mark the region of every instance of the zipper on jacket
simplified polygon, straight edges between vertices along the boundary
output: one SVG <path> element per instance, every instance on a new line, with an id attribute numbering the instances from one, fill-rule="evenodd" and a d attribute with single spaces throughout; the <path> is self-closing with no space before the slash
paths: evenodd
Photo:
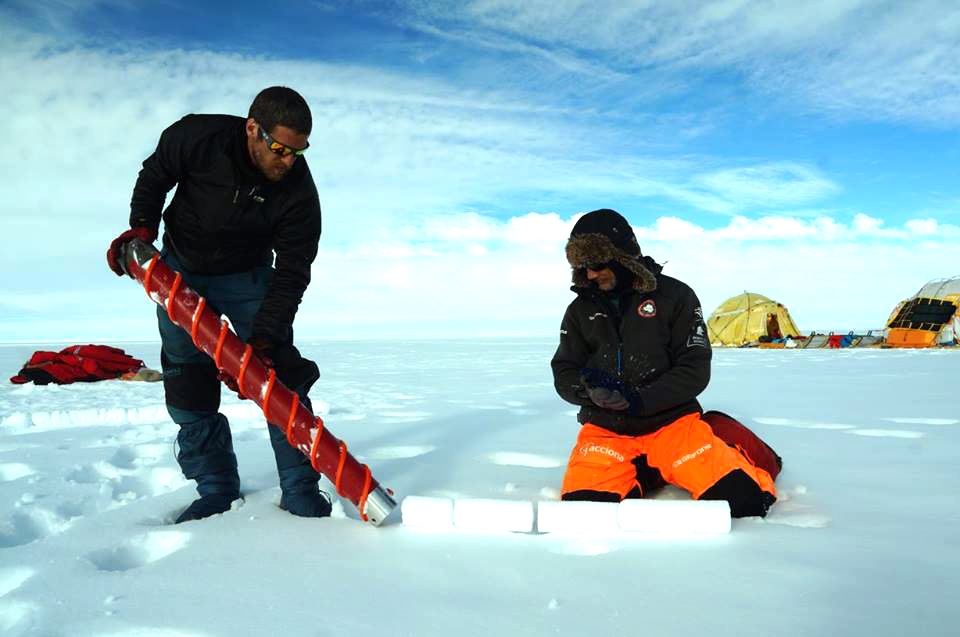
<path id="1" fill-rule="evenodd" d="M 266 199 L 262 196 L 257 194 L 258 186 L 253 185 L 250 190 L 244 198 L 248 200 L 252 200 L 257 203 L 263 203 Z M 241 189 L 237 186 L 233 199 L 233 204 L 237 204 L 239 199 Z"/>
<path id="2" fill-rule="evenodd" d="M 622 378 L 623 368 L 622 360 L 623 354 L 623 344 L 622 327 L 625 314 L 623 306 L 625 299 L 621 296 L 616 303 L 612 303 L 616 310 L 615 315 L 610 317 L 613 321 L 618 340 L 616 360 L 616 371 L 618 380 Z"/>
<path id="3" fill-rule="evenodd" d="M 612 322 L 616 332 L 618 340 L 616 356 L 616 369 L 617 379 L 622 378 L 623 367 L 622 360 L 623 349 L 622 324 L 624 318 L 624 314 L 622 306 L 623 299 L 618 303 L 614 303 L 607 300 L 595 292 L 594 300 L 601 308 L 605 309 L 608 319 Z"/>

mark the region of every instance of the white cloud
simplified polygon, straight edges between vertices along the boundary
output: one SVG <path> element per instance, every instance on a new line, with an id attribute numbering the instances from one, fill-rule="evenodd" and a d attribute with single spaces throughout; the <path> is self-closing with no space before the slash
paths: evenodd
<path id="1" fill-rule="evenodd" d="M 913 219 L 906 222 L 905 226 L 908 231 L 915 235 L 935 235 L 939 230 L 939 225 L 937 220 L 928 218 L 926 219 Z"/>
<path id="2" fill-rule="evenodd" d="M 577 70 L 576 59 L 585 67 L 604 66 L 611 71 L 646 74 L 671 69 L 677 72 L 731 70 L 741 74 L 758 93 L 772 96 L 793 107 L 829 111 L 847 116 L 957 124 L 960 117 L 960 6 L 952 0 L 897 1 L 893 0 L 832 0 L 751 2 L 743 0 L 603 3 L 586 0 L 530 0 L 522 3 L 503 0 L 476 0 L 467 3 L 433 0 L 417 0 L 405 3 L 418 22 L 456 26 L 476 42 L 502 49 L 521 41 L 553 52 L 567 70 Z"/>
<path id="3" fill-rule="evenodd" d="M 723 239 L 746 240 L 793 240 L 813 237 L 817 231 L 816 226 L 800 219 L 780 217 L 763 217 L 756 220 L 738 216 L 733 218 L 727 227 L 709 234 Z"/>
<path id="4" fill-rule="evenodd" d="M 555 213 L 541 214 L 532 212 L 518 217 L 511 217 L 507 222 L 503 231 L 503 236 L 506 241 L 533 249 L 544 248 L 549 248 L 565 241 L 570 231 L 570 223 L 565 221 Z"/>
<path id="5" fill-rule="evenodd" d="M 650 229 L 638 227 L 635 231 L 639 240 L 643 245 L 647 239 L 655 241 L 666 241 L 681 240 L 703 235 L 705 231 L 702 227 L 688 221 L 674 217 L 659 217 Z"/>
<path id="6" fill-rule="evenodd" d="M 818 200 L 837 191 L 838 187 L 814 169 L 793 163 L 781 162 L 769 164 L 722 170 L 699 176 L 699 181 L 718 195 L 743 206 L 773 208 Z"/>
<path id="7" fill-rule="evenodd" d="M 862 213 L 857 213 L 854 218 L 853 223 L 854 230 L 860 234 L 868 236 L 882 236 L 885 232 L 882 228 L 883 220 L 875 218 Z"/>
<path id="8" fill-rule="evenodd" d="M 322 244 L 312 281 L 298 315 L 296 328 L 301 337 L 467 336 L 484 334 L 552 335 L 569 300 L 570 271 L 564 257 L 564 243 L 578 215 L 565 217 L 552 213 L 530 213 L 502 220 L 467 211 L 409 225 L 407 235 L 361 241 L 345 249 Z M 831 218 L 764 217 L 756 220 L 735 217 L 722 227 L 710 229 L 677 217 L 662 217 L 645 224 L 632 220 L 644 252 L 666 265 L 665 273 L 688 282 L 697 292 L 708 314 L 726 298 L 745 290 L 763 293 L 787 305 L 803 330 L 840 330 L 880 328 L 894 305 L 931 279 L 956 274 L 955 259 L 960 252 L 960 227 L 939 223 L 935 234 L 912 232 L 910 228 L 930 229 L 927 218 L 908 221 L 901 227 L 885 228 L 881 220 L 861 214 L 847 223 Z M 41 332 L 51 338 L 154 338 L 153 307 L 133 282 L 105 275 L 95 294 L 85 288 L 53 295 L 47 289 L 5 293 L 0 324 L 6 339 L 26 339 Z M 421 247 L 425 236 L 430 236 L 429 249 Z M 66 307 L 70 316 L 57 322 Z"/>
<path id="9" fill-rule="evenodd" d="M 566 71 L 582 74 L 589 74 L 596 79 L 609 81 L 626 79 L 627 75 L 563 52 L 516 41 L 494 34 L 479 37 L 475 32 L 442 30 L 431 25 L 422 23 L 414 25 L 417 29 L 431 35 L 473 47 L 479 46 L 498 50 L 512 54 L 526 55 L 540 58 Z"/>
<path id="10" fill-rule="evenodd" d="M 494 225 L 492 220 L 475 213 L 468 213 L 460 215 L 431 220 L 426 223 L 422 230 L 423 238 L 445 241 L 469 239 L 474 240 L 489 240 L 494 232 Z"/>

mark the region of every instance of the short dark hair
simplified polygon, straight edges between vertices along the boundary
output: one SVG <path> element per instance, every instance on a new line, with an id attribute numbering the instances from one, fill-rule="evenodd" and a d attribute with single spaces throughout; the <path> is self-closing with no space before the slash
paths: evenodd
<path id="1" fill-rule="evenodd" d="M 303 135 L 309 135 L 312 128 L 312 117 L 309 107 L 303 97 L 291 88 L 280 86 L 274 86 L 262 90 L 255 98 L 250 107 L 248 117 L 254 119 L 270 134 L 276 126 L 281 125 L 292 129 Z"/>

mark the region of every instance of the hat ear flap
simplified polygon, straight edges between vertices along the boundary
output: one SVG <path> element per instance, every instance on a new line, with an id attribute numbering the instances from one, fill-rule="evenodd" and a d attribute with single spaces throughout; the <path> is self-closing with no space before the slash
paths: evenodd
<path id="1" fill-rule="evenodd" d="M 581 268 L 589 263 L 606 263 L 615 259 L 618 252 L 610 240 L 604 235 L 596 233 L 571 236 L 566 245 L 566 256 L 569 264 L 574 268 Z"/>

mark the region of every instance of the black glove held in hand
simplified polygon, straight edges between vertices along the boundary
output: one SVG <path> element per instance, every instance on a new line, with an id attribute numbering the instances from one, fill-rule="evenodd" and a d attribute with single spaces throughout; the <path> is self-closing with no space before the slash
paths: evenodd
<path id="1" fill-rule="evenodd" d="M 585 389 L 590 400 L 599 407 L 616 411 L 625 411 L 632 415 L 639 415 L 641 408 L 640 398 L 627 389 L 623 382 L 613 377 L 605 371 L 593 368 L 582 368 L 580 380 Z"/>
<path id="2" fill-rule="evenodd" d="M 251 346 L 253 352 L 267 367 L 275 367 L 273 353 L 274 347 L 272 343 L 266 338 L 259 336 L 253 336 L 247 340 L 247 344 Z"/>

